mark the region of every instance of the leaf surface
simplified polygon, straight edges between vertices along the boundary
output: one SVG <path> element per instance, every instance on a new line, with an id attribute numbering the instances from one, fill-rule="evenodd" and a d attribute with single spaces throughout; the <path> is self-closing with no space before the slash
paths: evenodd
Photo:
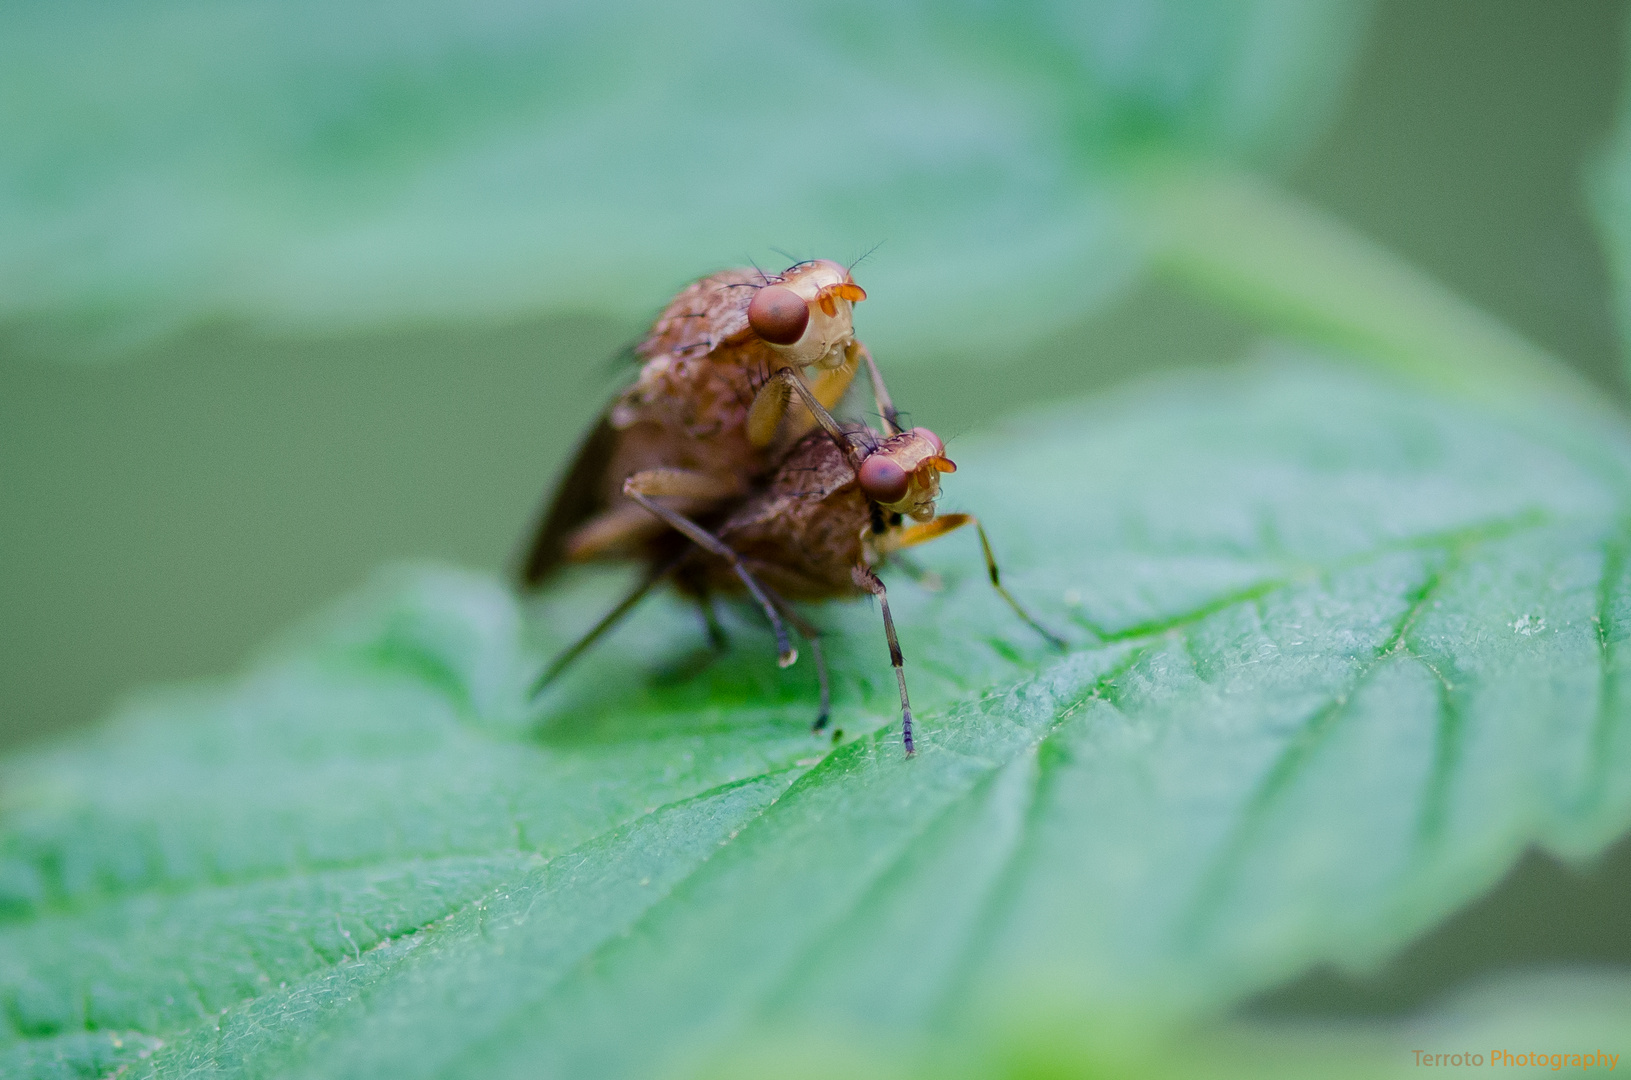
<path id="1" fill-rule="evenodd" d="M 1531 844 L 1585 860 L 1631 825 L 1630 570 L 1631 442 L 1559 412 L 1517 422 L 1283 357 L 1038 413 L 994 435 L 952 443 L 947 508 L 978 510 L 989 524 L 1010 587 L 1073 641 L 1061 657 L 1019 625 L 983 583 L 974 537 L 958 534 L 922 551 L 949 587 L 935 594 L 889 578 L 922 730 L 918 758 L 903 758 L 881 629 L 865 604 L 828 609 L 841 745 L 809 735 L 815 685 L 806 664 L 778 672 L 766 637 L 741 615 L 730 655 L 699 670 L 694 617 L 666 600 L 643 610 L 532 709 L 522 691 L 546 654 L 596 619 L 618 582 L 587 576 L 524 613 L 498 584 L 443 569 L 392 574 L 286 640 L 231 685 L 151 695 L 81 742 L 8 759 L 0 773 L 0 1073 L 42 1076 L 180 1076 L 642 1076 L 701 1072 L 767 1033 L 802 1027 L 899 1047 L 969 1045 L 1040 1009 L 1110 1037 L 1202 1019 L 1321 960 L 1362 970 L 1488 886 Z"/>

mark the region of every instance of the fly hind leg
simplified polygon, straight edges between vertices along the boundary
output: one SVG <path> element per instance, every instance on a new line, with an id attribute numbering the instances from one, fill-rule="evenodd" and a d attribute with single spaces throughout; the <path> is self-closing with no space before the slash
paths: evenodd
<path id="1" fill-rule="evenodd" d="M 712 595 L 704 591 L 697 601 L 699 612 L 704 624 L 705 632 L 710 646 L 715 653 L 723 653 L 729 649 L 729 638 L 719 618 Z"/>
<path id="2" fill-rule="evenodd" d="M 601 512 L 566 536 L 562 542 L 566 561 L 585 561 L 619 553 L 635 553 L 662 530 L 662 524 L 639 506 L 622 504 Z M 643 491 L 683 499 L 694 509 L 745 494 L 748 486 L 737 476 L 672 468 L 655 468 L 635 474 Z"/>
<path id="3" fill-rule="evenodd" d="M 530 696 L 535 699 L 579 656 L 627 615 L 654 586 L 671 572 L 678 563 L 677 559 L 655 567 L 645 574 L 635 587 L 592 628 L 569 647 L 559 653 L 531 687 Z"/>
<path id="4" fill-rule="evenodd" d="M 821 644 L 821 630 L 798 614 L 784 597 L 766 587 L 765 592 L 787 620 L 793 625 L 809 644 L 816 668 L 819 692 L 819 707 L 817 717 L 812 725 L 812 732 L 821 732 L 829 723 L 831 712 L 831 699 L 829 674 Z"/>
<path id="5" fill-rule="evenodd" d="M 694 494 L 688 487 L 699 474 L 687 473 L 682 470 L 654 469 L 632 475 L 624 483 L 624 494 L 703 549 L 726 561 L 767 616 L 776 639 L 781 667 L 791 666 L 797 659 L 797 650 L 793 648 L 784 622 L 763 588 L 734 550 L 688 517 L 655 501 L 654 497 Z"/>

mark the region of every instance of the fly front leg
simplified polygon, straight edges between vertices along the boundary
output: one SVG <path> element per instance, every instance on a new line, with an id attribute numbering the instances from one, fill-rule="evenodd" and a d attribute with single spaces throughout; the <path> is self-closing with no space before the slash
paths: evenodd
<path id="1" fill-rule="evenodd" d="M 853 382 L 857 369 L 856 356 L 846 355 L 846 361 L 837 368 L 821 369 L 807 384 L 816 400 L 829 411 L 837 407 Z M 785 444 L 790 445 L 799 441 L 819 424 L 817 418 L 806 409 L 793 410 L 790 418 L 783 429 Z M 771 394 L 781 396 L 780 402 L 773 399 L 767 401 L 765 408 L 776 413 L 776 420 L 780 421 L 782 413 L 788 411 L 792 399 L 777 390 Z M 760 422 L 769 428 L 769 437 L 773 438 L 777 429 L 774 422 L 767 417 Z"/>
<path id="2" fill-rule="evenodd" d="M 830 411 L 838 405 L 851 385 L 860 366 L 866 367 L 878 414 L 885 426 L 887 435 L 899 434 L 904 430 L 899 421 L 897 411 L 881 375 L 868 349 L 858 341 L 853 341 L 845 348 L 845 360 L 839 367 L 821 370 L 809 384 L 811 392 L 824 408 Z M 774 437 L 775 426 L 790 403 L 789 394 L 778 390 L 771 392 L 777 397 L 765 402 L 766 413 L 760 420 L 758 430 L 750 438 L 767 440 L 754 445 L 765 445 Z M 789 434 L 789 441 L 795 441 L 820 421 L 813 414 L 803 419 Z"/>
<path id="3" fill-rule="evenodd" d="M 835 409 L 852 384 L 858 368 L 858 355 L 851 349 L 846 349 L 844 361 L 837 367 L 818 370 L 810 385 L 813 394 L 822 405 L 829 410 Z M 813 425 L 815 418 L 811 417 L 809 422 Z"/>
<path id="4" fill-rule="evenodd" d="M 788 667 L 797 660 L 797 650 L 792 647 L 787 630 L 778 612 L 759 583 L 743 563 L 737 553 L 707 530 L 682 514 L 655 501 L 653 497 L 694 494 L 686 487 L 700 474 L 668 469 L 654 469 L 632 475 L 624 483 L 623 490 L 625 495 L 705 550 L 726 561 L 767 616 L 776 639 L 781 667 Z"/>
<path id="5" fill-rule="evenodd" d="M 881 555 L 898 551 L 928 542 L 966 525 L 973 524 L 977 531 L 991 585 L 1021 619 L 1057 649 L 1064 652 L 1069 646 L 1062 638 L 1045 628 L 1014 598 L 1002 584 L 999 569 L 986 533 L 978 518 L 971 514 L 952 513 L 938 516 L 930 521 L 905 528 L 894 534 L 881 537 L 874 541 L 874 547 Z"/>
<path id="6" fill-rule="evenodd" d="M 852 467 L 859 469 L 860 457 L 847 434 L 802 378 L 791 368 L 781 368 L 761 387 L 750 408 L 747 423 L 749 439 L 755 446 L 767 446 L 774 440 L 779 424 L 794 396 L 798 397 L 819 425 L 846 454 Z"/>
<path id="7" fill-rule="evenodd" d="M 853 365 L 857 356 L 867 369 L 879 415 L 887 426 L 887 435 L 899 434 L 904 430 L 898 419 L 898 414 L 880 373 L 868 349 L 857 340 L 848 347 L 854 353 L 848 362 Z"/>
<path id="8" fill-rule="evenodd" d="M 852 571 L 852 578 L 858 586 L 878 599 L 883 620 L 892 664 L 897 678 L 901 706 L 903 741 L 906 755 L 910 757 L 915 754 L 913 734 L 913 721 L 904 673 L 904 662 L 888 602 L 886 589 L 882 581 L 865 564 L 857 564 Z"/>

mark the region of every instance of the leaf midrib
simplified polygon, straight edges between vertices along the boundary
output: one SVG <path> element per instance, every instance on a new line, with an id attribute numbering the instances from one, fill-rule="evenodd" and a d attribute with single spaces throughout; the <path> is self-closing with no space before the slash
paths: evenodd
<path id="1" fill-rule="evenodd" d="M 1596 524 L 1595 519 L 1557 520 L 1537 510 L 1420 537 L 1385 543 L 1326 564 L 1307 566 L 1307 571 L 1231 592 L 1176 616 L 1148 622 L 1103 636 L 1083 653 L 1153 638 L 1148 644 L 1131 650 L 1126 657 L 1059 713 L 1048 729 L 1001 760 L 977 759 L 988 774 L 953 796 L 912 835 L 925 832 L 987 783 L 996 772 L 1025 754 L 1037 754 L 1038 766 L 1024 825 L 988 890 L 958 971 L 976 962 L 983 944 L 1002 920 L 1003 898 L 1012 893 L 1032 839 L 1040 793 L 1047 782 L 1054 756 L 1046 753 L 1048 744 L 1080 709 L 1096 699 L 1114 704 L 1114 681 L 1156 648 L 1161 638 L 1242 603 L 1255 603 L 1276 592 L 1403 551 L 1430 550 L 1466 551 L 1472 546 L 1549 525 Z M 283 871 L 187 887 L 146 887 L 128 892 L 105 892 L 70 903 L 36 909 L 34 921 L 85 914 L 100 906 L 163 895 L 185 896 L 209 889 L 232 889 L 348 870 L 407 866 L 451 860 L 493 858 L 514 854 L 551 860 L 521 849 L 488 849 L 475 851 L 299 865 Z M 831 759 L 830 753 L 814 766 L 775 769 L 714 786 L 659 805 L 643 813 L 623 818 L 552 859 L 566 857 L 595 845 L 637 821 L 693 801 L 710 798 L 733 787 L 783 773 L 799 772 L 793 787 L 805 783 Z M 820 942 L 865 902 L 911 847 L 904 842 L 886 858 L 880 860 L 875 873 L 853 893 L 848 902 L 810 934 L 806 947 L 775 977 L 774 986 L 783 987 L 795 976 L 801 961 L 819 948 Z M 1420 591 L 1374 658 L 1352 680 L 1336 705 L 1339 710 L 1352 700 L 1353 692 L 1391 656 L 1400 653 L 1419 661 L 1404 646 L 1409 627 L 1442 579 L 1434 574 L 1431 586 Z M 565 966 L 547 986 L 554 987 L 625 934 L 647 922 L 709 861 L 702 859 L 623 926 L 611 930 L 573 965 Z M 370 952 L 406 938 L 414 938 L 433 930 L 435 925 L 516 887 L 513 881 L 494 887 L 422 924 L 400 928 L 371 945 Z M 1218 888 L 1225 887 L 1228 866 L 1248 854 L 1250 823 L 1236 823 L 1237 834 L 1208 876 L 1219 876 Z M 1279 758 L 1251 800 L 1253 820 L 1259 820 L 1290 776 L 1273 785 L 1269 782 L 1279 765 Z M 999 689 L 946 704 L 941 710 L 995 700 L 1037 676 L 1046 666 Z M 88 1024 L 84 1031 L 91 1033 L 114 1030 L 174 1041 L 197 1028 L 144 1032 L 125 1026 L 106 1030 Z M 287 987 L 307 984 L 350 958 L 344 957 L 311 969 L 297 980 L 285 980 Z M 736 829 L 727 844 L 757 822 L 783 797 L 779 796 L 758 809 Z M 59 1032 L 43 1036 L 18 1035 L 13 1044 L 44 1042 L 61 1036 Z M 1606 619 L 1607 586 L 1602 588 L 1599 615 Z M 266 995 L 258 995 L 240 1000 L 237 1009 Z M 1281 755 L 1293 754 L 1299 735 L 1292 735 L 1293 743 Z M 875 741 L 888 739 L 887 729 L 871 735 Z M 1305 727 L 1331 708 L 1330 704 L 1313 715 Z M 1196 894 L 1198 905 L 1209 892 L 1201 888 Z M 949 995 L 936 1011 L 943 1012 L 951 1003 Z M 1622 537 L 1619 549 L 1623 562 L 1625 542 Z M 13 926 L 31 920 L 14 920 Z M 1310 746 L 1299 757 L 1307 758 Z M 1604 639 L 1605 663 L 1608 645 Z"/>
<path id="2" fill-rule="evenodd" d="M 1413 538 L 1381 543 L 1367 550 L 1321 564 L 1307 564 L 1303 571 L 1223 594 L 1181 614 L 1142 622 L 1116 631 L 1097 631 L 1091 622 L 1078 614 L 1074 620 L 1099 638 L 1085 652 L 1106 646 L 1132 643 L 1187 627 L 1242 603 L 1258 601 L 1274 593 L 1403 551 L 1451 549 L 1488 540 L 1495 540 L 1550 525 L 1592 524 L 1591 520 L 1561 521 L 1535 509 L 1518 514 Z M 477 858 L 508 854 L 512 849 L 488 848 L 462 851 L 422 852 L 406 858 L 398 855 L 350 860 L 303 862 L 250 875 L 213 877 L 201 883 L 150 883 L 128 890 L 101 890 L 82 894 L 72 900 L 53 899 L 37 906 L 19 919 L 0 918 L 0 928 L 24 923 L 41 916 L 84 914 L 100 906 L 150 895 L 180 896 L 214 887 L 225 888 L 274 883 L 334 871 L 373 869 L 448 858 Z M 563 855 L 654 812 L 727 788 L 732 784 L 784 771 L 776 768 L 694 792 L 617 821 L 556 856 Z M 986 702 L 1006 695 L 1011 688 L 1045 670 L 1046 665 L 1021 678 L 972 697 L 946 702 L 939 711 L 959 705 Z M 523 854 L 539 854 L 535 849 L 515 848 Z M 512 819 L 512 829 L 520 824 Z"/>

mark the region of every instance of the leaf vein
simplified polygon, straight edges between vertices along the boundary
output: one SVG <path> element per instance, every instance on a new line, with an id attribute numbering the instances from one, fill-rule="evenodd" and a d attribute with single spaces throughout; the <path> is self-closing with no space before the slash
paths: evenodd
<path id="1" fill-rule="evenodd" d="M 1597 708 L 1590 737 L 1591 760 L 1583 803 L 1588 807 L 1598 807 L 1606 796 L 1609 778 L 1609 760 L 1614 731 L 1622 717 L 1615 710 L 1619 682 L 1615 667 L 1617 652 L 1614 635 L 1616 630 L 1612 609 L 1616 590 L 1625 572 L 1628 546 L 1631 541 L 1631 520 L 1622 521 L 1602 546 L 1603 563 L 1593 618 L 1599 657 L 1599 678 Z"/>
<path id="2" fill-rule="evenodd" d="M 1403 647 L 1410 630 L 1424 608 L 1441 589 L 1449 568 L 1429 569 L 1421 584 L 1406 596 L 1406 608 L 1383 643 L 1330 702 L 1314 712 L 1290 737 L 1245 803 L 1215 859 L 1200 878 L 1193 898 L 1180 922 L 1180 932 L 1187 944 L 1194 945 L 1243 861 L 1273 806 L 1335 727 L 1368 680 Z"/>
<path id="3" fill-rule="evenodd" d="M 1077 713 L 1095 701 L 1109 701 L 1108 692 L 1119 678 L 1155 649 L 1152 645 L 1130 651 L 1123 661 L 1100 677 L 1087 693 L 1067 707 L 1043 735 L 1022 753 L 1034 753 L 1037 763 L 1030 787 L 1030 796 L 1023 822 L 997 873 L 993 875 L 965 943 L 952 967 L 945 992 L 929 1012 L 933 1017 L 948 1018 L 954 1008 L 957 986 L 968 985 L 968 977 L 995 942 L 1000 928 L 1016 902 L 1030 850 L 1036 845 L 1035 837 L 1045 802 L 1043 796 L 1046 786 L 1065 756 L 1062 752 L 1048 752 L 1054 738 Z"/>

